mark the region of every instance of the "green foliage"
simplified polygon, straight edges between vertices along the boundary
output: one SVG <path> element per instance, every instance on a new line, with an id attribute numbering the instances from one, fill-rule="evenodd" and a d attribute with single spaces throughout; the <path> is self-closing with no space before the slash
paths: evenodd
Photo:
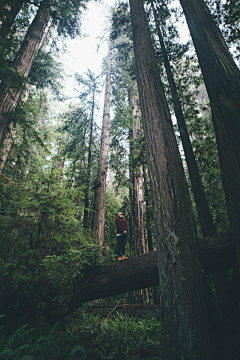
<path id="1" fill-rule="evenodd" d="M 240 0 L 226 0 L 222 1 L 216 0 L 210 0 L 212 1 L 207 0 L 206 2 L 209 8 L 214 19 L 217 23 L 227 44 L 237 60 L 239 60 L 240 56 L 239 54 L 240 46 L 239 40 L 240 38 L 240 29 L 239 25 L 240 9 Z"/>
<path id="2" fill-rule="evenodd" d="M 69 322 L 66 329 L 60 328 L 59 323 L 55 324 L 52 329 L 48 331 L 42 329 L 28 328 L 26 324 L 17 329 L 12 335 L 8 335 L 3 326 L 0 329 L 0 360 L 66 360 L 75 359 L 102 360 L 130 360 L 158 360 L 161 349 L 160 341 L 161 327 L 161 323 L 154 319 L 140 319 L 117 313 L 114 315 L 109 315 L 105 318 L 80 310 Z"/>
<path id="3" fill-rule="evenodd" d="M 88 360 L 94 359 L 101 360 L 114 360 L 127 359 L 136 360 L 159 359 L 160 347 L 160 343 L 161 323 L 154 319 L 149 320 L 144 318 L 142 319 L 138 319 L 117 313 L 115 315 L 104 318 L 83 312 L 75 320 L 74 318 L 68 327 L 68 331 L 74 339 L 74 342 L 79 341 L 86 349 Z"/>
<path id="4" fill-rule="evenodd" d="M 82 276 L 85 269 L 91 266 L 99 266 L 102 264 L 110 263 L 113 261 L 111 253 L 104 247 L 101 247 L 94 244 L 88 243 L 83 245 L 78 248 L 71 248 L 61 255 L 46 255 L 42 262 L 43 268 L 43 275 L 55 286 L 62 288 L 67 288 L 68 290 L 72 288 L 72 284 L 76 276 Z"/>
<path id="5" fill-rule="evenodd" d="M 18 329 L 9 337 L 4 333 L 3 328 L 1 329 L 0 348 L 0 359 L 3 360 L 61 360 L 74 359 L 76 354 L 85 360 L 86 356 L 86 349 L 81 345 L 73 345 L 70 336 L 65 332 L 58 332 L 58 322 L 47 335 L 42 335 L 38 338 L 34 328 L 28 329 L 26 324 Z"/>
<path id="6" fill-rule="evenodd" d="M 116 219 L 116 214 L 119 210 L 120 209 L 121 201 L 117 199 L 114 193 L 108 189 L 107 189 L 106 193 L 105 204 L 105 224 L 104 237 L 105 237 L 104 241 L 105 245 L 109 250 L 109 257 L 111 253 L 111 252 L 116 254 L 117 250 L 116 229 L 115 221 Z M 114 256 L 111 261 L 115 261 Z"/>
<path id="7" fill-rule="evenodd" d="M 219 161 L 218 156 L 216 140 L 211 117 L 209 111 L 205 110 L 202 117 L 197 117 L 198 121 L 192 121 L 188 120 L 188 126 L 192 142 L 193 149 L 202 179 L 210 209 L 212 213 L 214 224 L 217 232 L 220 232 L 229 230 L 229 222 L 226 201 L 222 183 Z"/>

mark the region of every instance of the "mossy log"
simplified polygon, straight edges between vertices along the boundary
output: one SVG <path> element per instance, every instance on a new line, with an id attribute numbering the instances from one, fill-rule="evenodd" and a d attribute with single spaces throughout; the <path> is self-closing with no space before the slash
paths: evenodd
<path id="1" fill-rule="evenodd" d="M 120 294 L 140 289 L 158 285 L 157 251 L 153 251 L 134 258 L 130 258 L 126 260 L 107 265 L 89 269 L 84 275 L 75 281 L 74 286 L 74 294 L 69 303 L 69 312 L 73 311 L 83 303 L 92 300 Z M 231 233 L 222 233 L 214 236 L 205 238 L 199 241 L 199 247 L 204 271 L 207 274 L 224 270 L 234 267 L 236 260 L 233 239 Z"/>

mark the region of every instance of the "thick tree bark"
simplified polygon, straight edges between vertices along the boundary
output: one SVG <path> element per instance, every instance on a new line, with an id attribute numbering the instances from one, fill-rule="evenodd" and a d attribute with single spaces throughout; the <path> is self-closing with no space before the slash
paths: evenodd
<path id="1" fill-rule="evenodd" d="M 74 295 L 70 302 L 69 311 L 73 311 L 79 307 L 81 303 L 100 298 L 121 294 L 127 292 L 154 286 L 159 284 L 158 268 L 157 263 L 157 250 L 152 252 L 109 265 L 102 266 L 88 269 L 82 278 L 77 279 L 74 285 Z M 231 233 L 222 233 L 211 237 L 205 238 L 200 241 L 200 251 L 202 263 L 206 274 L 232 268 L 236 262 L 233 237 Z"/>
<path id="2" fill-rule="evenodd" d="M 240 185 L 240 149 L 239 145 L 240 133 L 240 72 L 235 63 L 229 51 L 219 30 L 203 0 L 180 0 L 189 28 L 199 60 L 210 101 L 212 112 L 212 117 L 217 141 L 221 171 L 228 209 L 231 226 L 234 234 L 239 268 L 240 268 Z"/>
<path id="3" fill-rule="evenodd" d="M 18 53 L 15 58 L 12 64 L 12 68 L 21 76 L 26 78 L 28 76 L 36 56 L 43 37 L 44 33 L 49 21 L 50 17 L 50 4 L 51 0 L 43 0 L 37 13 L 22 43 Z M 1 145 L 9 129 L 9 125 L 12 123 L 11 116 L 19 100 L 23 86 L 14 86 L 14 80 L 10 77 L 8 83 L 2 83 L 0 89 L 0 145 Z"/>
<path id="4" fill-rule="evenodd" d="M 170 63 L 162 34 L 161 27 L 153 1 L 151 1 L 152 8 L 157 29 L 157 32 L 161 48 L 164 64 L 166 71 L 175 113 L 186 160 L 194 198 L 203 237 L 214 235 L 216 233 L 210 209 L 207 200 L 202 181 L 197 164 L 190 139 L 182 109 L 178 93 Z M 227 273 L 219 273 L 213 275 L 213 279 L 219 304 L 222 310 L 227 309 L 225 305 L 229 299 L 229 291 L 226 290 L 230 287 L 230 281 Z"/>
<path id="5" fill-rule="evenodd" d="M 104 233 L 105 211 L 105 205 L 106 183 L 108 165 L 109 143 L 109 134 L 110 112 L 111 83 L 111 59 L 112 45 L 110 41 L 109 45 L 108 58 L 108 62 L 106 78 L 105 97 L 104 104 L 104 108 L 102 128 L 101 143 L 99 163 L 97 180 L 95 182 L 94 186 L 95 190 L 94 197 L 94 204 L 93 227 L 93 233 L 96 240 L 98 240 L 100 246 L 103 246 L 104 242 Z"/>
<path id="6" fill-rule="evenodd" d="M 212 337 L 208 321 L 204 295 L 203 275 L 196 240 L 195 228 L 190 199 L 184 173 L 162 84 L 142 2 L 141 0 L 130 0 L 131 15 L 133 32 L 133 39 L 138 87 L 147 153 L 148 167 L 150 176 L 156 236 L 158 244 L 158 263 L 160 287 L 160 304 L 162 308 L 162 340 L 165 358 L 169 360 L 183 357 L 190 360 L 197 354 L 200 360 L 214 359 Z"/>
<path id="7" fill-rule="evenodd" d="M 16 0 L 12 7 L 6 13 L 6 15 L 4 20 L 1 25 L 0 30 L 0 46 L 2 46 L 3 42 L 8 34 L 13 24 L 16 17 L 23 5 L 25 1 L 26 0 Z"/>
<path id="8" fill-rule="evenodd" d="M 177 89 L 175 82 L 174 77 L 168 57 L 167 50 L 166 50 L 161 30 L 156 11 L 152 0 L 151 5 L 153 10 L 155 22 L 156 22 L 157 32 L 159 40 L 161 47 L 162 55 L 167 75 L 169 86 L 174 107 L 174 111 L 176 116 L 180 135 L 184 151 L 186 161 L 189 173 L 193 193 L 200 223 L 202 233 L 203 237 L 212 235 L 216 233 L 211 214 L 208 204 L 204 189 L 195 158 L 193 151 L 181 105 L 178 94 Z"/>

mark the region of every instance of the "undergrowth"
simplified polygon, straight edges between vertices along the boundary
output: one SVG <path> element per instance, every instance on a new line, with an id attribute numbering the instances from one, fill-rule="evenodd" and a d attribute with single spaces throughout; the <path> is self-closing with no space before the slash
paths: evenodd
<path id="1" fill-rule="evenodd" d="M 67 326 L 63 329 L 57 324 L 47 333 L 41 334 L 41 329 L 29 328 L 25 325 L 16 330 L 12 335 L 8 336 L 5 331 L 4 326 L 0 327 L 0 360 L 69 360 L 73 359 L 102 360 L 159 360 L 161 348 L 160 343 L 160 333 L 161 329 L 160 322 L 154 319 L 139 319 L 118 313 L 104 318 L 98 315 L 94 315 L 89 312 L 81 311 L 69 321 Z"/>
<path id="2" fill-rule="evenodd" d="M 161 326 L 160 322 L 155 319 L 139 319 L 117 313 L 114 315 L 104 318 L 98 315 L 94 315 L 90 313 L 82 312 L 79 317 L 73 319 L 67 328 L 68 333 L 70 333 L 74 340 L 74 343 L 77 342 L 81 343 L 87 351 L 87 360 L 140 360 L 153 360 L 160 359 L 160 352 L 161 348 L 160 343 L 160 336 Z"/>

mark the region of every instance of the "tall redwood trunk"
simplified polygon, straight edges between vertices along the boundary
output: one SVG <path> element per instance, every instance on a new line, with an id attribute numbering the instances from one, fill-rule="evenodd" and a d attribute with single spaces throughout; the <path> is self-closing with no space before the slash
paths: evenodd
<path id="1" fill-rule="evenodd" d="M 240 173 L 240 149 L 239 145 L 240 133 L 240 72 L 233 59 L 225 43 L 221 33 L 203 0 L 180 0 L 183 10 L 185 14 L 191 35 L 199 60 L 211 105 L 213 122 L 217 141 L 221 171 L 228 209 L 231 226 L 234 233 L 239 267 L 240 269 Z"/>
<path id="2" fill-rule="evenodd" d="M 184 152 L 187 165 L 193 193 L 200 223 L 202 233 L 204 237 L 212 235 L 215 233 L 215 229 L 212 217 L 200 175 L 193 151 L 181 105 L 178 94 L 175 82 L 174 77 L 168 57 L 167 50 L 166 50 L 160 26 L 156 12 L 153 2 L 151 0 L 151 4 L 153 11 L 156 24 L 158 37 L 160 42 L 162 55 L 167 75 L 169 86 L 174 107 L 174 111 L 176 116 L 177 121 Z"/>
<path id="3" fill-rule="evenodd" d="M 143 165 L 143 169 L 144 187 L 144 195 L 146 206 L 146 220 L 147 234 L 148 250 L 149 252 L 155 250 L 153 249 L 152 234 L 151 224 L 152 220 L 152 211 L 149 209 L 152 208 L 152 207 L 149 200 L 150 196 L 149 187 L 148 183 L 149 183 L 146 169 L 145 165 Z"/>
<path id="4" fill-rule="evenodd" d="M 160 42 L 163 60 L 166 71 L 175 113 L 179 129 L 181 139 L 184 151 L 194 198 L 203 237 L 214 235 L 216 232 L 211 213 L 206 196 L 199 171 L 189 136 L 178 93 L 170 63 L 168 57 L 167 51 L 165 47 L 164 40 L 162 35 L 161 28 L 153 2 L 152 0 L 151 3 L 157 28 L 158 37 Z M 213 274 L 213 279 L 219 304 L 223 313 L 228 313 L 229 295 L 230 280 L 227 271 Z"/>
<path id="5" fill-rule="evenodd" d="M 23 5 L 25 1 L 26 0 L 16 0 L 13 6 L 7 12 L 4 20 L 1 25 L 0 30 L 0 46 L 2 46 L 3 42 L 8 34 L 12 25 L 13 25 L 14 21 L 16 17 Z"/>
<path id="6" fill-rule="evenodd" d="M 26 78 L 28 76 L 36 56 L 43 37 L 44 33 L 49 21 L 50 17 L 50 4 L 51 0 L 43 0 L 37 13 L 29 29 L 13 62 L 11 67 L 21 76 Z M 0 146 L 3 141 L 8 131 L 9 126 L 11 122 L 11 116 L 19 100 L 22 89 L 22 85 L 14 86 L 14 79 L 9 77 L 8 83 L 1 84 L 0 91 Z"/>
<path id="7" fill-rule="evenodd" d="M 176 141 L 164 91 L 160 76 L 142 1 L 138 0 L 130 0 L 136 70 L 146 146 L 149 172 L 150 176 L 156 236 L 158 244 L 158 263 L 160 286 L 160 301 L 162 308 L 162 341 L 165 359 L 172 360 L 183 358 L 191 360 L 196 356 L 202 360 L 209 360 L 214 358 L 210 329 L 208 321 L 204 295 L 203 276 L 196 239 L 194 220 L 184 172 Z"/>
<path id="8" fill-rule="evenodd" d="M 108 62 L 106 78 L 105 94 L 104 107 L 102 128 L 101 143 L 97 180 L 95 182 L 94 186 L 95 190 L 94 197 L 94 203 L 93 226 L 93 234 L 96 240 L 98 240 L 100 246 L 103 246 L 104 242 L 104 234 L 105 212 L 105 205 L 106 183 L 108 165 L 109 145 L 109 135 L 110 113 L 111 84 L 111 59 L 112 45 L 110 42 L 108 53 Z"/>
<path id="9" fill-rule="evenodd" d="M 12 144 L 12 139 L 15 134 L 15 129 L 13 129 L 13 123 L 12 121 L 9 125 L 9 132 L 3 141 L 2 145 L 0 149 L 0 176 L 3 169 L 7 160 Z M 50 40 L 56 24 L 57 23 L 53 22 L 52 23 L 48 30 L 47 34 L 46 34 L 39 50 L 39 51 L 44 52 L 45 52 L 48 44 Z M 26 84 L 24 90 L 21 94 L 21 101 L 22 101 L 24 105 L 28 100 L 30 92 L 32 86 L 30 84 Z"/>
<path id="10" fill-rule="evenodd" d="M 88 222 L 89 217 L 89 213 L 88 209 L 89 205 L 90 187 L 91 170 L 92 156 L 92 152 L 93 132 L 93 122 L 94 118 L 95 100 L 95 94 L 96 84 L 94 80 L 93 96 L 92 103 L 92 112 L 91 117 L 90 132 L 89 141 L 88 154 L 87 173 L 86 188 L 85 192 L 84 211 L 83 227 L 88 230 L 89 224 L 89 220 Z"/>
<path id="11" fill-rule="evenodd" d="M 137 93 L 137 84 L 133 84 L 132 88 L 130 92 L 130 104 L 132 111 L 132 122 L 131 141 L 132 143 L 131 150 L 132 176 L 132 240 L 134 244 L 134 255 L 136 256 L 141 254 L 146 253 L 145 233 L 144 228 L 144 201 L 143 180 L 142 167 L 135 163 L 138 151 L 134 142 L 138 139 L 141 133 L 140 125 L 139 112 L 139 107 Z"/>

